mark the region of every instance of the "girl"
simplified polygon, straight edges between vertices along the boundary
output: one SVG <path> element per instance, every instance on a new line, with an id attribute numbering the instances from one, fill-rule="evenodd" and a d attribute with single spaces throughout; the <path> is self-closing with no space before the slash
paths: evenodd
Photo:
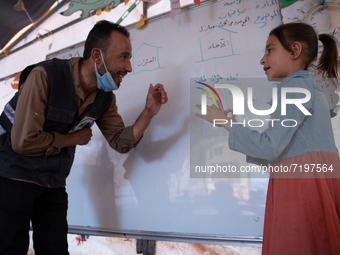
<path id="1" fill-rule="evenodd" d="M 195 115 L 212 123 L 214 119 L 227 119 L 229 123 L 221 125 L 229 131 L 229 148 L 247 155 L 247 162 L 262 164 L 270 163 L 272 167 L 279 166 L 295 167 L 295 173 L 271 173 L 268 189 L 265 216 L 262 254 L 269 255 L 340 254 L 340 181 L 339 177 L 340 163 L 337 149 L 335 145 L 327 101 L 321 89 L 317 84 L 308 74 L 307 70 L 317 57 L 318 45 L 318 39 L 323 43 L 324 48 L 317 68 L 324 74 L 333 79 L 337 83 L 338 74 L 337 57 L 337 46 L 332 37 L 325 34 L 318 36 L 312 27 L 303 23 L 283 24 L 272 30 L 266 44 L 265 53 L 261 61 L 268 79 L 283 79 L 278 88 L 278 106 L 276 110 L 271 116 L 273 122 L 268 129 L 261 133 L 240 125 L 230 125 L 231 119 L 226 116 L 231 110 L 223 111 L 221 104 L 219 109 L 215 106 L 207 107 L 207 115 Z M 281 115 L 280 90 L 285 87 L 307 89 L 311 94 L 310 100 L 302 105 L 312 114 L 307 116 L 293 104 L 287 104 L 285 117 Z M 280 124 L 281 119 L 294 119 L 298 125 L 290 127 L 285 127 Z M 297 99 L 302 97 L 302 93 L 288 93 L 289 98 Z"/>

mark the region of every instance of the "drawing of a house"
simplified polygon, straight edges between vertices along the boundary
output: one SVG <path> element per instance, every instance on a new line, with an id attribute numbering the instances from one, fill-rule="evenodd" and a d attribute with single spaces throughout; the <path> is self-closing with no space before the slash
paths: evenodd
<path id="1" fill-rule="evenodd" d="M 163 47 L 159 47 L 155 46 L 145 43 L 144 43 L 133 53 L 132 62 L 132 69 L 133 67 L 132 75 L 145 71 L 153 71 L 159 69 L 164 69 L 164 68 L 160 66 L 159 55 L 159 49 Z"/>
<path id="2" fill-rule="evenodd" d="M 200 49 L 201 55 L 201 60 L 195 62 L 203 62 L 212 59 L 223 58 L 237 55 L 241 54 L 235 54 L 233 47 L 232 40 L 232 34 L 236 34 L 238 33 L 221 27 L 216 26 L 208 32 L 202 37 L 199 40 Z"/>

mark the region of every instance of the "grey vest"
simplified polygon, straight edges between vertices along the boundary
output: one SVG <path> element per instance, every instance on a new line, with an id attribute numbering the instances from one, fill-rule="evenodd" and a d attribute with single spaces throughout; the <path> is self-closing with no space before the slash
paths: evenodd
<path id="1" fill-rule="evenodd" d="M 106 92 L 99 90 L 93 103 L 87 107 L 83 113 L 79 116 L 79 107 L 70 69 L 68 60 L 52 59 L 25 68 L 20 77 L 19 88 L 25 81 L 28 75 L 34 67 L 38 65 L 43 66 L 47 73 L 48 85 L 48 101 L 45 113 L 45 122 L 43 126 L 44 131 L 49 132 L 53 131 L 65 134 L 84 127 L 98 118 L 108 110 L 113 100 L 113 94 L 110 92 Z M 69 174 L 74 158 L 75 146 L 62 148 L 58 155 L 46 157 L 33 157 L 20 155 L 13 151 L 11 145 L 11 133 L 18 96 L 18 91 L 6 105 L 0 117 L 0 176 L 34 182 L 43 186 L 52 188 L 65 186 L 65 182 L 66 178 Z"/>

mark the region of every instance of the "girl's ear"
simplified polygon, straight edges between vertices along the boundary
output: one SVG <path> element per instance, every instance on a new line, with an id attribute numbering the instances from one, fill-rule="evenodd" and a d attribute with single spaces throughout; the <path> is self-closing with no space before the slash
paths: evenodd
<path id="1" fill-rule="evenodd" d="M 301 55 L 302 51 L 302 45 L 301 43 L 296 41 L 296 43 L 295 41 L 292 45 L 292 54 L 291 58 L 294 60 L 295 60 Z"/>

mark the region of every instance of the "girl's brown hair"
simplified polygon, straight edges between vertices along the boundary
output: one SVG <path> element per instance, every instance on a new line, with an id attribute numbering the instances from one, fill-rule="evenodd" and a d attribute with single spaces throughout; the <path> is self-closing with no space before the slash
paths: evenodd
<path id="1" fill-rule="evenodd" d="M 290 52 L 293 52 L 291 47 L 294 42 L 301 42 L 303 49 L 302 53 L 304 54 L 305 62 L 306 63 L 305 70 L 312 65 L 310 64 L 317 59 L 318 49 L 318 39 L 322 42 L 323 46 L 323 51 L 319 60 L 319 63 L 316 68 L 322 71 L 323 75 L 326 75 L 330 78 L 336 78 L 336 86 L 339 87 L 338 77 L 338 55 L 337 44 L 333 37 L 326 34 L 322 34 L 318 37 L 313 27 L 307 24 L 303 23 L 287 23 L 289 24 L 284 24 L 277 27 L 272 30 L 269 35 L 273 35 L 278 38 L 283 47 Z"/>

